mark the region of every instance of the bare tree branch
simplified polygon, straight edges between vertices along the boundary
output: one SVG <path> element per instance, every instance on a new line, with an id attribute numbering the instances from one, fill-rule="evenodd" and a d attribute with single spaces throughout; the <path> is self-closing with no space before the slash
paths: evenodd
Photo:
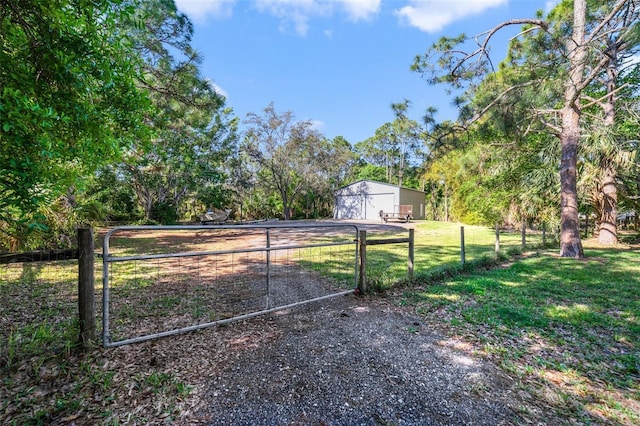
<path id="1" fill-rule="evenodd" d="M 558 117 L 556 116 L 560 114 L 560 110 L 554 109 L 537 109 L 534 111 L 536 119 L 540 121 L 543 125 L 551 130 L 554 134 L 559 135 L 561 132 L 561 127 L 547 120 L 546 117 L 547 115 L 554 114 L 556 117 L 556 122 Z"/>
<path id="2" fill-rule="evenodd" d="M 533 85 L 539 81 L 535 80 L 534 81 L 530 81 L 523 83 L 511 86 L 506 89 L 497 96 L 487 105 L 478 113 L 474 114 L 474 115 L 470 121 L 470 123 L 473 123 L 480 119 L 483 116 L 500 101 L 504 98 L 510 93 L 515 90 Z"/>
<path id="3" fill-rule="evenodd" d="M 612 91 L 608 93 L 597 99 L 593 98 L 590 96 L 583 94 L 582 97 L 591 102 L 580 107 L 583 109 L 588 108 L 594 105 L 598 105 L 602 108 L 604 107 L 603 100 L 629 86 L 629 83 L 625 83 Z"/>
<path id="4" fill-rule="evenodd" d="M 583 42 L 588 45 L 594 40 L 594 38 L 598 36 L 601 30 L 609 24 L 609 23 L 617 14 L 628 2 L 630 0 L 619 0 L 612 8 L 609 14 L 604 18 L 600 22 L 591 32 L 589 36 Z"/>
<path id="5" fill-rule="evenodd" d="M 523 25 L 528 24 L 539 27 L 547 32 L 548 26 L 545 21 L 537 19 L 514 19 L 512 20 L 504 21 L 488 31 L 479 34 L 474 37 L 479 47 L 471 53 L 466 54 L 463 58 L 459 60 L 455 66 L 451 70 L 450 75 L 455 76 L 457 71 L 470 59 L 479 55 L 478 62 L 482 56 L 486 54 L 488 46 L 492 38 L 497 32 L 506 27 L 513 25 Z M 480 44 L 479 39 L 484 36 L 484 41 Z M 450 53 L 465 53 L 463 52 L 450 51 Z"/>

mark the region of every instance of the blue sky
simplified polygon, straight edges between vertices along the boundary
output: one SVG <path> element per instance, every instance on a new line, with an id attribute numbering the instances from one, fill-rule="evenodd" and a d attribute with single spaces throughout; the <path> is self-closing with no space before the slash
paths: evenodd
<path id="1" fill-rule="evenodd" d="M 372 0 L 176 0 L 177 7 L 192 19 L 195 32 L 192 44 L 203 56 L 202 72 L 227 98 L 227 103 L 242 120 L 248 112 L 260 113 L 272 101 L 278 112 L 292 111 L 297 120 L 312 120 L 316 128 L 328 137 L 343 136 L 353 144 L 372 136 L 377 128 L 395 118 L 389 104 L 407 99 L 411 101 L 410 117 L 419 120 L 430 105 L 438 109 L 437 120 L 456 119 L 455 111 L 444 88 L 429 86 L 420 76 L 409 69 L 415 56 L 422 53 L 442 36 L 476 35 L 507 19 L 534 17 L 536 10 L 549 10 L 558 0 Z M 503 58 L 508 38 L 517 33 L 517 28 L 500 33 L 492 45 L 493 54 L 499 59 Z"/>

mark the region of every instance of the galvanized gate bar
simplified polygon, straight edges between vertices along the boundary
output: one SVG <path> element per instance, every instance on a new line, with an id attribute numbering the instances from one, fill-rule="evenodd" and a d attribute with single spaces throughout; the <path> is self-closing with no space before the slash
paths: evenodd
<path id="1" fill-rule="evenodd" d="M 265 232 L 266 232 L 266 251 L 267 249 L 266 256 L 266 286 L 267 290 L 265 300 L 266 298 L 266 310 L 270 309 L 270 295 L 271 273 L 271 254 L 270 249 L 271 245 L 270 240 L 270 231 L 268 227 Z"/>
<path id="2" fill-rule="evenodd" d="M 351 289 L 340 292 L 327 295 L 290 304 L 280 306 L 259 311 L 215 321 L 163 332 L 133 338 L 114 342 L 104 345 L 104 347 L 114 347 L 141 342 L 158 338 L 185 333 L 214 326 L 240 321 L 267 314 L 288 309 L 310 303 L 344 295 L 353 294 L 355 290 Z"/>
<path id="3" fill-rule="evenodd" d="M 201 226 L 193 225 L 171 226 L 127 226 L 117 227 L 109 231 L 105 236 L 103 243 L 103 347 L 114 347 L 188 332 L 213 326 L 246 319 L 297 306 L 339 296 L 353 293 L 355 289 L 342 291 L 281 306 L 270 307 L 270 252 L 280 250 L 323 247 L 346 245 L 354 245 L 354 287 L 357 287 L 358 263 L 358 229 L 357 225 L 341 224 L 264 224 L 242 225 L 205 225 Z M 266 252 L 267 280 L 266 309 L 215 321 L 113 342 L 110 337 L 109 310 L 110 297 L 109 292 L 109 263 L 142 260 L 244 253 L 261 252 Z M 266 247 L 241 250 L 222 250 L 195 252 L 188 252 L 132 256 L 114 256 L 109 254 L 109 244 L 111 236 L 118 231 L 168 230 L 172 231 L 187 230 L 219 230 L 233 229 L 256 230 L 264 229 L 266 234 Z M 341 228 L 354 229 L 354 239 L 350 241 L 309 244 L 299 244 L 271 247 L 270 229 L 315 229 L 317 228 Z"/>
<path id="4" fill-rule="evenodd" d="M 345 245 L 349 245 L 353 242 L 328 243 L 282 246 L 276 246 L 260 248 L 231 250 L 192 252 L 186 252 L 162 254 L 133 256 L 110 257 L 109 263 L 122 262 L 136 260 L 146 260 L 166 258 L 192 257 L 199 256 L 204 256 L 226 254 L 233 254 L 257 252 L 267 252 L 290 249 L 312 248 Z M 408 239 L 404 239 L 404 242 L 408 242 Z"/>

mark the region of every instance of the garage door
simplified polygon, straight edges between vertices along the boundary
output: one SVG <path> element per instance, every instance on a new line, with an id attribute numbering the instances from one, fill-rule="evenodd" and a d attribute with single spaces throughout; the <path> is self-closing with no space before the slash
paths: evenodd
<path id="1" fill-rule="evenodd" d="M 334 217 L 337 219 L 364 219 L 363 210 L 363 196 L 358 194 L 359 195 L 340 195 L 336 197 L 336 211 Z"/>
<path id="2" fill-rule="evenodd" d="M 365 199 L 366 199 L 365 206 L 365 215 L 364 219 L 369 220 L 375 220 L 379 218 L 379 214 L 380 210 L 387 212 L 393 212 L 395 202 L 394 193 L 381 193 L 379 194 L 366 194 Z"/>

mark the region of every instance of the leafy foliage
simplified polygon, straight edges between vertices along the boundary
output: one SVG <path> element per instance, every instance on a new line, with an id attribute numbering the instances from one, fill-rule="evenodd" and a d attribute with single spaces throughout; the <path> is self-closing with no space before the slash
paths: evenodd
<path id="1" fill-rule="evenodd" d="M 635 2 L 621 0 L 614 2 L 580 2 L 562 1 L 545 18 L 541 12 L 536 18 L 506 21 L 474 39 L 464 35 L 442 39 L 414 61 L 413 70 L 420 73 L 432 84 L 445 83 L 452 91 L 461 92 L 457 99 L 460 109 L 459 126 L 448 126 L 454 131 L 461 129 L 492 153 L 480 175 L 464 181 L 464 194 L 456 194 L 457 199 L 464 198 L 484 211 L 502 209 L 504 218 L 508 210 L 523 220 L 536 219 L 549 223 L 555 209 L 558 213 L 563 232 L 562 255 L 581 257 L 582 252 L 578 227 L 578 211 L 585 212 L 584 203 L 593 203 L 592 211 L 605 211 L 604 205 L 610 205 L 607 221 L 615 226 L 615 181 L 618 173 L 624 173 L 622 158 L 632 153 L 617 131 L 610 127 L 616 109 L 629 110 L 630 103 L 613 105 L 613 99 L 634 99 L 628 96 L 617 96 L 624 88 L 615 77 L 629 56 L 637 52 L 634 40 L 640 10 Z M 506 59 L 495 68 L 488 50 L 492 37 L 499 31 L 510 25 L 522 25 L 520 34 L 511 40 Z M 489 190 L 499 187 L 509 192 L 510 203 L 481 203 L 486 199 L 479 187 Z M 431 153 L 437 156 L 447 152 L 440 141 L 433 139 Z M 443 141 L 454 150 L 468 152 L 466 146 L 455 145 L 455 138 Z M 634 122 L 632 116 L 626 115 L 620 122 Z M 608 186 L 600 181 L 608 175 Z M 609 194 L 605 196 L 603 188 L 610 187 Z M 560 170 L 559 177 L 551 177 Z M 576 177 L 583 172 L 582 180 Z"/>
<path id="2" fill-rule="evenodd" d="M 253 171 L 255 176 L 250 185 L 262 189 L 265 195 L 278 194 L 283 217 L 287 220 L 293 217 L 292 207 L 304 195 L 309 201 L 327 199 L 332 199 L 331 191 L 336 188 L 346 174 L 345 170 L 353 159 L 350 148 L 341 137 L 331 141 L 312 128 L 312 123 L 308 121 L 295 121 L 294 114 L 288 111 L 280 114 L 275 110 L 275 105 L 271 104 L 264 109 L 264 115 L 248 113 L 246 122 L 249 126 L 245 136 L 242 150 L 250 162 L 247 166 Z M 308 205 L 304 205 L 304 209 L 308 210 Z M 262 198 L 261 202 L 267 201 Z"/>
<path id="3" fill-rule="evenodd" d="M 403 186 L 418 187 L 415 177 L 415 162 L 422 157 L 421 145 L 423 130 L 417 122 L 409 119 L 406 115 L 410 102 L 406 100 L 399 103 L 393 103 L 391 107 L 396 116 L 396 120 L 384 124 L 375 130 L 375 135 L 356 144 L 355 148 L 361 158 L 362 163 L 357 172 L 360 179 L 371 179 L 382 182 L 396 184 Z M 409 186 L 405 180 L 407 179 L 414 184 Z"/>
<path id="4" fill-rule="evenodd" d="M 194 199 L 201 203 L 200 210 L 210 207 L 224 207 L 228 197 L 222 189 L 225 176 L 222 164 L 232 151 L 235 143 L 237 120 L 231 116 L 233 111 L 224 108 L 224 98 L 216 92 L 214 86 L 200 75 L 199 66 L 202 60 L 189 44 L 193 31 L 192 24 L 184 14 L 178 12 L 172 0 L 157 1 L 142 1 L 136 15 L 140 25 L 127 28 L 134 42 L 135 50 L 142 59 L 144 72 L 137 83 L 150 93 L 153 108 L 152 114 L 146 118 L 146 123 L 153 134 L 151 144 L 143 150 L 130 151 L 121 170 L 131 181 L 145 218 L 175 221 L 164 214 L 157 216 L 158 211 L 168 212 L 168 208 L 176 211 L 169 216 L 177 215 L 185 198 Z"/>
<path id="5" fill-rule="evenodd" d="M 140 124 L 148 104 L 145 93 L 136 86 L 140 65 L 130 43 L 118 27 L 118 23 L 127 20 L 134 8 L 127 2 L 97 0 L 18 1 L 2 0 L 0 6 L 0 221 L 13 224 L 21 230 L 43 228 L 42 208 L 79 183 L 78 177 L 89 174 L 102 164 L 117 160 L 125 148 L 132 146 L 134 140 L 147 137 Z"/>

